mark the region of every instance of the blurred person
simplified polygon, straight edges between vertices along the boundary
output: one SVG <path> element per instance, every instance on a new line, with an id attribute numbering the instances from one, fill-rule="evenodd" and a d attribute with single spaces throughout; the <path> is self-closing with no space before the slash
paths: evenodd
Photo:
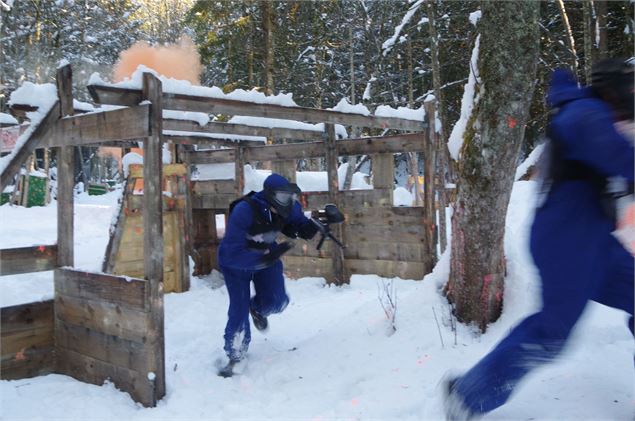
<path id="1" fill-rule="evenodd" d="M 230 212 L 225 233 L 219 248 L 219 265 L 223 274 L 229 297 L 228 319 L 224 334 L 224 349 L 230 362 L 218 372 L 220 376 L 231 377 L 235 365 L 245 358 L 251 338 L 250 332 L 249 315 L 251 314 L 254 325 L 259 331 L 266 331 L 268 327 L 268 315 L 283 312 L 289 302 L 284 284 L 283 267 L 280 257 L 293 247 L 293 243 L 288 241 L 277 243 L 276 238 L 280 232 L 291 238 L 311 239 L 318 232 L 318 226 L 310 219 L 304 216 L 302 208 L 297 198 L 301 192 L 297 185 L 278 174 L 274 173 L 265 179 L 263 190 L 242 197 L 230 205 Z M 253 281 L 255 295 L 251 297 L 251 285 Z"/>
<path id="2" fill-rule="evenodd" d="M 588 301 L 592 300 L 624 311 L 630 315 L 628 326 L 633 334 L 633 299 L 634 259 L 612 234 L 616 222 L 607 210 L 615 201 L 607 201 L 603 190 L 609 177 L 621 177 L 632 185 L 634 176 L 634 151 L 632 143 L 617 131 L 614 124 L 617 120 L 633 119 L 633 67 L 619 60 L 611 59 L 600 63 L 593 69 L 592 86 L 579 88 L 570 72 L 561 70 L 554 71 L 547 99 L 554 112 L 548 127 L 551 156 L 548 167 L 548 190 L 541 205 L 537 208 L 531 231 L 530 249 L 542 283 L 542 309 L 525 319 L 472 368 L 461 376 L 445 379 L 444 384 L 446 416 L 448 420 L 467 420 L 474 419 L 505 404 L 521 379 L 532 370 L 553 360 L 561 353 L 573 327 L 580 317 Z"/>

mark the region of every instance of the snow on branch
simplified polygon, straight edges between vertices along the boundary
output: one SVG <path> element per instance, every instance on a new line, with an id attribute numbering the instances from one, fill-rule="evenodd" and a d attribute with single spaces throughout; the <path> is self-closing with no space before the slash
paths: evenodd
<path id="1" fill-rule="evenodd" d="M 383 52 L 383 56 L 386 56 L 391 50 L 397 40 L 400 36 L 400 34 L 404 26 L 410 21 L 412 17 L 419 8 L 424 1 L 425 0 L 418 0 L 415 4 L 411 6 L 404 16 L 401 23 L 395 29 L 395 31 L 391 38 L 385 41 L 382 45 Z"/>

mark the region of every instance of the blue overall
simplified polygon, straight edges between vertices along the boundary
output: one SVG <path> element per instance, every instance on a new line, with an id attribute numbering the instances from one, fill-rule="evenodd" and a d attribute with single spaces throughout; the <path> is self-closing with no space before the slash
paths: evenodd
<path id="1" fill-rule="evenodd" d="M 260 250 L 248 246 L 249 230 L 256 221 L 252 207 L 247 201 L 241 201 L 233 209 L 227 222 L 225 234 L 219 248 L 219 264 L 224 277 L 229 297 L 228 319 L 224 335 L 225 344 L 224 349 L 231 361 L 239 361 L 245 357 L 251 339 L 249 317 L 250 307 L 257 313 L 265 317 L 283 311 L 289 302 L 284 283 L 282 262 L 278 259 L 271 264 L 264 264 L 262 259 L 266 251 L 276 250 L 275 240 L 278 234 L 275 230 L 259 235 L 257 239 L 265 244 Z M 303 238 L 311 238 L 315 233 L 312 222 L 304 216 L 301 206 L 296 200 L 289 216 L 284 222 L 286 232 L 289 227 Z M 271 222 L 271 207 L 264 197 L 264 192 L 259 192 L 251 197 L 264 219 Z M 255 293 L 254 298 L 250 298 L 250 286 L 252 281 L 254 285 Z M 278 176 L 282 181 L 275 177 L 274 181 L 287 182 L 284 178 Z"/>
<path id="2" fill-rule="evenodd" d="M 531 230 L 530 249 L 542 281 L 542 309 L 522 321 L 488 354 L 454 383 L 453 391 L 472 414 L 486 413 L 502 405 L 507 401 L 517 384 L 529 371 L 554 359 L 562 350 L 574 325 L 580 317 L 588 301 L 592 300 L 630 313 L 629 327 L 633 333 L 633 297 L 634 259 L 611 234 L 615 224 L 602 211 L 598 188 L 583 180 L 565 180 L 554 184 L 542 206 L 537 210 Z M 634 174 L 634 150 L 630 143 L 614 129 L 612 111 L 606 103 L 594 97 L 588 88 L 579 88 L 567 72 L 555 71 L 548 97 L 549 106 L 561 108 L 553 118 L 551 128 L 554 139 L 560 142 L 565 159 L 579 161 L 591 167 L 604 176 L 622 176 L 632 182 Z"/>

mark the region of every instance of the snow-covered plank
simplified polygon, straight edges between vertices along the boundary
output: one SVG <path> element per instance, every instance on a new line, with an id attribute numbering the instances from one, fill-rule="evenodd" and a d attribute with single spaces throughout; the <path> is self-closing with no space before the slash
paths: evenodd
<path id="1" fill-rule="evenodd" d="M 164 121 L 164 130 L 224 134 L 252 136 L 270 137 L 276 139 L 311 140 L 319 140 L 323 138 L 323 132 L 308 130 L 285 128 L 271 127 L 262 127 L 239 124 L 218 122 L 211 122 L 203 127 L 193 121 L 166 119 Z"/>
<path id="2" fill-rule="evenodd" d="M 212 114 L 234 115 L 294 120 L 305 122 L 320 122 L 340 124 L 352 126 L 376 128 L 388 128 L 412 131 L 423 131 L 427 125 L 422 121 L 392 117 L 385 117 L 350 113 L 301 107 L 292 107 L 273 104 L 263 104 L 223 98 L 215 98 L 181 94 L 163 93 L 163 105 L 165 109 L 172 110 L 202 112 Z M 96 103 L 131 106 L 139 104 L 142 100 L 141 90 L 98 85 L 89 85 L 88 88 Z"/>
<path id="3" fill-rule="evenodd" d="M 46 137 L 53 126 L 60 116 L 60 110 L 59 101 L 56 101 L 46 113 L 44 117 L 30 133 L 26 132 L 22 135 L 28 137 L 20 146 L 16 145 L 16 149 L 12 155 L 8 158 L 10 160 L 2 168 L 0 175 L 0 191 L 3 191 L 6 186 L 11 182 L 14 176 L 19 170 L 22 165 L 26 160 L 41 143 Z"/>

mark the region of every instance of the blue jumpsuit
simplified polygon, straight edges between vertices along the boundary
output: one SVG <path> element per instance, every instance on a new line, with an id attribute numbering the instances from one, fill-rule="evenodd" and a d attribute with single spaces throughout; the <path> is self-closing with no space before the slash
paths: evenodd
<path id="1" fill-rule="evenodd" d="M 553 185 L 544 204 L 537 210 L 531 230 L 530 249 L 542 281 L 542 309 L 522 321 L 488 354 L 453 384 L 453 392 L 473 415 L 489 412 L 505 403 L 516 385 L 529 371 L 554 359 L 562 350 L 574 325 L 580 317 L 588 301 L 592 300 L 630 313 L 629 328 L 633 331 L 633 297 L 634 259 L 611 234 L 614 224 L 603 212 L 597 187 L 585 180 L 564 180 Z M 570 74 L 564 71 L 555 71 L 548 96 L 549 105 L 560 109 L 551 122 L 553 141 L 559 140 L 564 159 L 579 161 L 591 167 L 604 176 L 622 176 L 632 182 L 634 174 L 634 150 L 630 143 L 614 129 L 612 111 L 608 104 L 595 97 L 588 88 L 578 88 Z"/>
<path id="2" fill-rule="evenodd" d="M 251 339 L 250 332 L 249 313 L 250 307 L 256 312 L 264 317 L 283 311 L 289 302 L 284 283 L 282 262 L 278 259 L 266 266 L 262 260 L 266 249 L 273 252 L 278 244 L 274 243 L 279 231 L 273 230 L 259 235 L 257 241 L 263 242 L 267 247 L 260 249 L 249 248 L 250 229 L 256 221 L 252 207 L 247 201 L 241 201 L 233 209 L 227 222 L 225 234 L 219 248 L 219 264 L 224 277 L 229 297 L 228 321 L 226 325 L 224 336 L 225 343 L 224 349 L 231 361 L 239 361 L 245 357 Z M 303 215 L 301 206 L 296 200 L 289 216 L 284 222 L 285 227 L 291 227 L 292 231 L 300 232 L 300 236 L 307 238 L 313 235 L 302 236 L 302 233 L 313 223 Z M 268 222 L 272 219 L 271 207 L 264 197 L 264 192 L 259 192 L 251 197 L 257 206 L 262 217 Z M 250 298 L 250 283 L 254 282 L 255 296 Z M 309 227 L 308 231 L 315 234 Z"/>

